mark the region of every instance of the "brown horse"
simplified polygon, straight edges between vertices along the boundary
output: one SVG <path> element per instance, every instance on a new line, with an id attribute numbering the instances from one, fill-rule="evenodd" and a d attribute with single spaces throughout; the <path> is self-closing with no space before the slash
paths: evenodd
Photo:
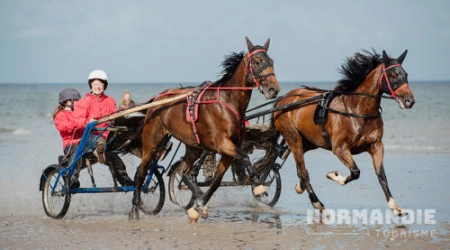
<path id="1" fill-rule="evenodd" d="M 414 97 L 408 85 L 407 74 L 401 65 L 406 55 L 406 51 L 396 59 L 388 57 L 384 50 L 382 56 L 374 52 L 362 51 L 365 53 L 356 53 L 354 57 L 348 58 L 346 63 L 342 65 L 341 72 L 346 77 L 339 81 L 334 90 L 330 91 L 319 90 L 314 88 L 301 88 L 293 90 L 286 94 L 284 98 L 275 105 L 279 107 L 287 106 L 289 108 L 274 112 L 274 124 L 277 130 L 282 134 L 292 151 L 297 167 L 297 174 L 300 180 L 296 187 L 296 191 L 300 194 L 306 190 L 314 208 L 323 211 L 324 207 L 316 195 L 310 183 L 309 175 L 304 162 L 304 153 L 310 150 L 321 148 L 331 150 L 350 171 L 350 176 L 342 177 L 338 171 L 327 173 L 328 178 L 344 185 L 359 178 L 360 172 L 352 155 L 367 152 L 371 155 L 376 174 L 386 197 L 389 206 L 395 215 L 403 216 L 407 213 L 396 204 L 390 192 L 385 174 L 383 163 L 384 148 L 382 140 L 383 132 L 383 122 L 380 111 L 380 104 L 383 93 L 390 95 L 390 98 L 396 99 L 401 109 L 410 109 L 415 102 Z"/>
<path id="2" fill-rule="evenodd" d="M 260 183 L 259 178 L 247 155 L 239 146 L 243 137 L 245 112 L 250 100 L 253 88 L 258 88 L 267 99 L 275 98 L 280 90 L 278 82 L 274 73 L 273 61 L 267 54 L 270 42 L 269 38 L 263 46 L 254 46 L 250 40 L 246 37 L 248 52 L 234 53 L 227 57 L 223 63 L 224 69 L 222 77 L 214 83 L 207 83 L 196 88 L 170 89 L 163 92 L 154 100 L 161 100 L 175 94 L 183 94 L 187 95 L 185 100 L 158 108 L 152 108 L 147 111 L 142 136 L 142 158 L 137 179 L 137 186 L 133 199 L 133 207 L 130 213 L 130 219 L 138 218 L 138 209 L 140 205 L 141 186 L 146 175 L 149 161 L 157 155 L 157 147 L 169 133 L 185 144 L 186 150 L 181 164 L 184 170 L 183 180 L 190 186 L 196 198 L 196 205 L 188 211 L 190 221 L 197 221 L 199 214 L 195 208 L 202 209 L 203 218 L 207 216 L 206 204 L 219 185 L 224 174 L 235 158 L 243 162 L 249 175 L 255 187 L 254 195 L 265 194 L 265 188 Z M 205 149 L 216 152 L 222 155 L 210 187 L 204 195 L 189 175 L 192 165 Z"/>

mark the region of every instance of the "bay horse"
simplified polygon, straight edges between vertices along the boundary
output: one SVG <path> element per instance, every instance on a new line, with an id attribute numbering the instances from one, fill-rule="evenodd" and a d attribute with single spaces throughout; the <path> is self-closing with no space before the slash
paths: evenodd
<path id="1" fill-rule="evenodd" d="M 410 109 L 416 101 L 408 84 L 407 74 L 401 65 L 407 53 L 407 49 L 397 58 L 391 58 L 383 51 L 382 56 L 373 51 L 364 50 L 351 57 L 341 66 L 340 73 L 344 75 L 343 79 L 339 80 L 334 90 L 326 91 L 308 87 L 291 90 L 274 106 L 279 107 L 290 106 L 286 109 L 281 109 L 273 113 L 273 122 L 275 127 L 283 136 L 293 154 L 297 167 L 297 175 L 300 181 L 296 185 L 296 190 L 299 195 L 306 190 L 314 208 L 322 212 L 325 208 L 316 195 L 310 183 L 309 174 L 305 166 L 304 155 L 307 151 L 321 148 L 332 151 L 350 171 L 350 175 L 346 177 L 342 176 L 337 170 L 327 174 L 327 178 L 335 181 L 341 185 L 345 185 L 350 182 L 359 178 L 360 172 L 352 155 L 364 152 L 368 152 L 372 158 L 374 169 L 386 197 L 388 206 L 393 212 L 395 216 L 403 216 L 407 214 L 394 200 L 389 189 L 383 165 L 384 146 L 382 141 L 383 131 L 383 124 L 380 105 L 383 93 L 396 100 L 401 109 Z M 302 103 L 301 107 L 295 104 Z"/>
<path id="2" fill-rule="evenodd" d="M 196 198 L 194 206 L 188 210 L 189 222 L 196 222 L 200 215 L 196 209 L 202 209 L 202 217 L 207 218 L 207 203 L 220 184 L 223 176 L 235 158 L 243 163 L 255 187 L 253 191 L 255 195 L 264 195 L 266 191 L 255 171 L 248 156 L 239 146 L 243 138 L 245 114 L 253 89 L 257 87 L 267 100 L 276 98 L 280 90 L 279 84 L 274 72 L 273 61 L 267 54 L 270 42 L 269 38 L 263 46 L 252 44 L 249 38 L 245 36 L 248 52 L 233 53 L 226 57 L 222 64 L 224 68 L 221 78 L 214 82 L 203 84 L 196 88 L 172 89 L 165 90 L 154 99 L 161 100 L 176 94 L 186 94 L 186 100 L 179 101 L 162 107 L 147 109 L 142 135 L 142 157 L 136 182 L 136 188 L 132 202 L 133 206 L 129 215 L 129 219 L 139 219 L 138 210 L 140 203 L 141 186 L 148 170 L 146 169 L 150 160 L 158 155 L 157 148 L 164 138 L 169 134 L 185 144 L 185 153 L 180 167 L 184 170 L 183 181 L 187 183 Z M 189 174 L 194 163 L 205 149 L 219 153 L 221 157 L 209 189 L 204 194 L 199 188 Z"/>

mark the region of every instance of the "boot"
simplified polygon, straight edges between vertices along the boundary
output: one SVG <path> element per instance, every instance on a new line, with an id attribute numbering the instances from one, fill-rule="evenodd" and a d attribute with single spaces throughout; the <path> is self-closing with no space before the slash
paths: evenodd
<path id="1" fill-rule="evenodd" d="M 114 175 L 116 180 L 123 186 L 135 186 L 135 181 L 134 181 L 128 176 L 125 165 L 121 159 L 117 154 L 108 154 L 107 161 L 107 165 L 111 167 L 115 170 L 113 174 Z"/>
<path id="2" fill-rule="evenodd" d="M 71 189 L 78 188 L 80 187 L 80 183 L 78 179 L 79 179 L 79 174 L 81 170 L 81 162 L 79 161 L 76 165 L 74 171 L 70 180 L 70 185 Z"/>

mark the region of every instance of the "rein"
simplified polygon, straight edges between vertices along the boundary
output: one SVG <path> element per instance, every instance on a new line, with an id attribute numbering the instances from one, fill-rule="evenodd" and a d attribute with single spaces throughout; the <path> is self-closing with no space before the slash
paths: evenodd
<path id="1" fill-rule="evenodd" d="M 283 110 L 299 106 L 320 100 L 322 97 L 322 95 L 320 95 L 313 97 L 281 106 L 261 111 L 254 114 L 248 115 L 245 118 L 245 120 L 249 120 L 261 116 Z M 365 96 L 373 98 L 377 98 L 379 97 L 389 99 L 395 99 L 391 96 L 364 94 L 366 93 L 346 93 L 338 91 L 323 89 L 307 86 L 302 85 L 302 87 L 312 90 L 319 91 L 325 93 L 335 93 L 344 97 L 343 95 L 354 95 Z M 346 109 L 347 112 L 343 112 L 328 108 L 329 107 L 324 107 L 324 108 L 334 113 L 350 117 L 369 119 L 372 119 L 380 116 L 382 111 L 380 106 L 380 110 L 379 114 L 372 116 L 368 116 L 356 114 L 348 112 L 347 106 Z M 301 94 L 295 94 L 297 95 L 281 96 L 273 100 L 265 103 L 255 107 L 246 111 L 247 113 L 253 111 L 270 104 L 279 102 L 281 99 L 289 97 L 298 96 L 304 96 Z M 345 106 L 345 102 L 343 101 L 343 102 Z"/>
<path id="2" fill-rule="evenodd" d="M 339 111 L 332 109 L 328 107 L 323 107 L 323 109 L 327 110 L 333 113 L 338 114 L 349 117 L 361 118 L 366 119 L 372 119 L 376 118 L 380 116 L 382 112 L 382 110 L 381 106 L 380 106 L 378 114 L 370 116 L 365 115 L 361 115 L 349 112 L 344 100 L 344 95 L 341 95 L 341 98 L 344 105 L 346 111 L 344 112 Z"/>
<path id="3" fill-rule="evenodd" d="M 298 106 L 319 100 L 321 97 L 320 95 L 314 97 L 291 103 L 278 107 L 273 108 L 249 115 L 245 117 L 245 120 L 248 120 L 261 116 L 283 110 Z M 269 104 L 276 101 L 277 102 L 281 99 L 286 98 L 284 97 L 303 96 L 301 95 L 291 95 L 287 96 L 282 96 L 273 101 L 267 103 L 259 106 L 248 111 L 251 111 L 257 108 L 268 105 Z"/>
<path id="4" fill-rule="evenodd" d="M 247 72 L 246 82 L 250 74 L 254 85 L 250 86 L 235 87 L 229 86 L 212 86 L 209 84 L 203 87 L 198 87 L 189 94 L 186 95 L 186 120 L 192 124 L 194 135 L 198 144 L 201 145 L 201 139 L 197 131 L 196 122 L 198 118 L 198 104 L 212 104 L 217 103 L 225 107 L 233 113 L 241 125 L 245 119 L 240 116 L 239 112 L 231 105 L 221 99 L 220 92 L 224 90 L 252 90 L 256 88 L 260 89 L 260 82 L 264 81 L 268 77 L 276 75 L 273 73 L 269 73 L 261 76 L 260 73 L 270 66 L 274 66 L 266 55 L 267 63 L 263 64 L 260 69 L 254 71 L 252 61 L 253 63 L 253 56 L 258 53 L 267 53 L 267 50 L 263 49 L 257 49 L 247 54 L 248 63 L 247 65 L 242 61 Z M 216 99 L 210 100 L 201 100 L 206 91 L 217 91 Z M 157 97 L 178 94 L 184 91 L 171 91 L 157 96 L 152 99 Z M 239 133 L 241 133 L 241 126 L 239 126 Z"/>
<path id="5" fill-rule="evenodd" d="M 376 118 L 380 116 L 382 112 L 382 110 L 381 105 L 379 111 L 377 115 L 369 116 L 365 115 L 361 115 L 349 112 L 347 107 L 343 98 L 344 98 L 345 95 L 353 95 L 364 96 L 374 98 L 380 98 L 378 97 L 389 99 L 395 99 L 395 98 L 391 96 L 387 96 L 383 95 L 384 93 L 380 95 L 375 95 L 353 92 L 355 93 L 346 93 L 339 91 L 330 90 L 320 89 L 314 87 L 302 86 L 307 89 L 325 92 L 335 93 L 339 95 L 341 95 L 342 101 L 344 105 L 346 112 L 342 112 L 337 110 L 331 109 L 328 107 L 322 107 L 325 109 L 331 112 L 349 117 L 361 118 L 366 119 L 371 119 Z"/>

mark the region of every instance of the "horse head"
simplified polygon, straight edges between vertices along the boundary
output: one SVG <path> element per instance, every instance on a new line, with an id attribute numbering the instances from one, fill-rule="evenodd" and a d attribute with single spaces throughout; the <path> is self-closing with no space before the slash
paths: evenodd
<path id="1" fill-rule="evenodd" d="M 271 99 L 276 98 L 280 90 L 279 84 L 274 72 L 273 59 L 268 56 L 267 52 L 270 42 L 269 38 L 264 45 L 265 46 L 253 45 L 248 37 L 245 37 L 247 44 L 248 49 L 247 60 L 247 83 L 258 88 L 261 93 L 263 93 L 266 99 Z"/>
<path id="2" fill-rule="evenodd" d="M 382 75 L 379 81 L 380 88 L 382 92 L 387 94 L 396 99 L 401 109 L 411 109 L 415 102 L 414 96 L 409 86 L 407 77 L 408 75 L 401 65 L 407 53 L 407 49 L 397 58 L 390 58 L 383 49 L 383 66 Z"/>

